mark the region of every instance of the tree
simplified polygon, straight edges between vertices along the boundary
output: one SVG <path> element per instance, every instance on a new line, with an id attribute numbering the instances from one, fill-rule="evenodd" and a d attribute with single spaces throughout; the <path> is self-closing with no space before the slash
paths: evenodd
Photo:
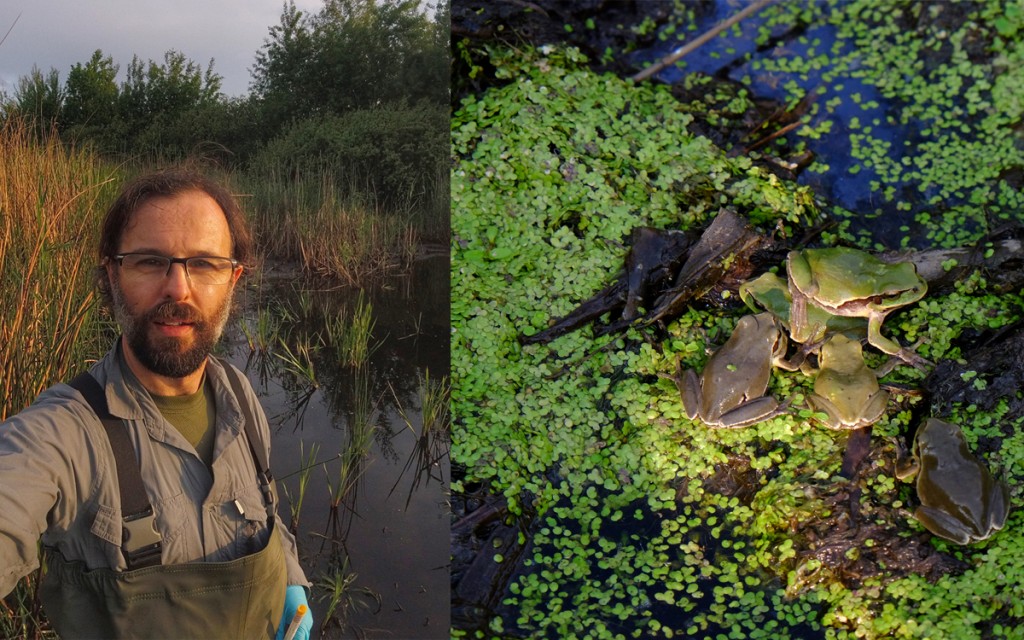
<path id="1" fill-rule="evenodd" d="M 116 78 L 119 68 L 110 56 L 104 57 L 101 50 L 96 50 L 90 60 L 86 64 L 77 63 L 72 66 L 65 84 L 64 108 L 61 115 L 60 126 L 63 133 L 73 133 L 76 137 L 103 130 L 111 124 L 117 116 L 116 112 L 119 94 Z"/>
<path id="2" fill-rule="evenodd" d="M 435 100 L 439 93 L 445 96 L 448 83 L 447 52 L 447 37 L 441 46 L 436 46 L 436 30 L 427 13 L 421 9 L 419 0 L 400 0 L 396 2 L 378 2 L 374 0 L 328 0 L 314 21 L 320 47 L 320 73 L 343 84 L 341 89 L 320 97 L 335 113 L 358 108 L 368 108 L 381 103 L 405 101 Z M 439 60 L 443 62 L 443 69 L 436 64 Z"/>
<path id="3" fill-rule="evenodd" d="M 316 111 L 315 103 L 308 91 L 315 82 L 311 63 L 314 59 L 314 38 L 308 16 L 297 9 L 293 1 L 289 0 L 283 10 L 279 25 L 270 28 L 270 35 L 256 55 L 251 90 L 263 103 L 265 125 L 269 134 L 274 135 L 287 121 L 307 116 Z"/>
<path id="4" fill-rule="evenodd" d="M 20 77 L 14 97 L 15 109 L 18 113 L 34 121 L 38 134 L 42 136 L 48 134 L 58 121 L 64 100 L 64 92 L 59 79 L 59 72 L 53 68 L 45 75 L 36 66 L 29 75 Z"/>
<path id="5" fill-rule="evenodd" d="M 327 0 L 324 8 L 312 18 L 297 10 L 293 2 L 286 3 L 279 25 L 272 27 L 253 69 L 252 91 L 264 102 L 271 130 L 279 132 L 285 124 L 306 118 L 372 108 L 387 103 L 413 103 L 423 100 L 439 105 L 448 103 L 448 4 L 444 3 L 431 19 L 429 6 L 423 11 L 419 0 L 380 2 L 376 0 Z"/>
<path id="6" fill-rule="evenodd" d="M 164 145 L 173 145 L 180 154 L 182 147 L 198 141 L 183 124 L 197 120 L 196 114 L 216 106 L 220 102 L 222 77 L 213 72 L 213 59 L 204 72 L 199 65 L 188 59 L 180 52 L 170 50 L 165 54 L 163 65 L 150 60 L 146 65 L 135 55 L 130 64 L 118 98 L 118 114 L 131 141 L 156 151 Z"/>

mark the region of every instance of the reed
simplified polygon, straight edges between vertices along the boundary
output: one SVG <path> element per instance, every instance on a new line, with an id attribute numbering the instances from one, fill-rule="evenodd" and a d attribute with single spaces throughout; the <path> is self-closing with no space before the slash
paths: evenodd
<path id="1" fill-rule="evenodd" d="M 420 431 L 417 435 L 413 419 L 406 410 L 397 391 L 389 384 L 395 403 L 396 410 L 416 440 L 404 467 L 389 492 L 389 497 L 393 494 L 409 470 L 413 469 L 413 477 L 406 500 L 406 509 L 411 502 L 413 494 L 423 484 L 433 479 L 443 483 L 443 461 L 450 456 L 450 384 L 447 376 L 442 376 L 440 380 L 431 380 L 428 369 L 423 375 L 419 375 L 418 396 L 420 403 Z"/>
<path id="2" fill-rule="evenodd" d="M 357 457 L 366 457 L 372 444 L 373 437 L 376 430 L 375 419 L 379 413 L 380 399 L 373 398 L 373 394 L 371 374 L 367 369 L 361 368 L 352 376 L 353 392 L 353 406 L 349 422 L 349 448 Z"/>
<path id="3" fill-rule="evenodd" d="M 327 339 L 334 347 L 340 365 L 359 368 L 368 363 L 370 357 L 380 344 L 372 345 L 372 336 L 375 325 L 372 305 L 361 290 L 350 313 L 347 305 L 325 324 Z"/>
<path id="4" fill-rule="evenodd" d="M 269 353 L 273 345 L 278 341 L 282 326 L 282 322 L 269 308 L 261 306 L 257 310 L 254 318 L 245 318 L 240 323 L 240 327 L 250 351 L 254 353 L 265 354 Z"/>
<path id="5" fill-rule="evenodd" d="M 333 479 L 328 475 L 328 489 L 330 496 L 330 518 L 336 531 L 341 528 L 341 516 L 340 509 L 343 503 L 352 511 L 351 506 L 354 502 L 355 492 L 361 478 L 365 471 L 376 428 L 375 422 L 380 402 L 372 397 L 372 389 L 369 371 L 364 368 L 356 370 L 352 380 L 353 386 L 351 408 L 347 415 L 348 439 L 338 455 L 339 467 Z"/>
<path id="6" fill-rule="evenodd" d="M 324 469 L 329 497 L 328 527 L 330 532 L 329 538 L 334 539 L 347 537 L 348 528 L 351 524 L 351 517 L 355 512 L 355 506 L 359 481 L 366 469 L 364 457 L 359 455 L 357 451 L 350 446 L 338 453 L 339 467 L 336 475 L 332 478 L 325 463 Z M 347 510 L 343 513 L 342 508 L 343 504 Z"/>
<path id="7" fill-rule="evenodd" d="M 450 411 L 450 396 L 451 386 L 448 376 L 442 375 L 440 379 L 431 380 L 429 370 L 426 370 L 423 376 L 419 378 L 418 394 L 420 399 L 422 418 L 422 426 L 421 437 L 428 437 L 432 434 L 445 434 L 450 433 L 451 426 Z"/>
<path id="8" fill-rule="evenodd" d="M 4 304 L 0 306 L 0 421 L 28 405 L 43 389 L 81 369 L 87 361 L 102 354 L 109 345 L 101 344 L 96 299 L 92 285 L 93 249 L 103 206 L 111 196 L 112 175 L 88 152 L 64 148 L 53 136 L 38 142 L 26 124 L 12 118 L 0 128 L 0 260 L 0 290 L 4 295 Z"/>
<path id="9" fill-rule="evenodd" d="M 0 637 L 7 638 L 20 638 L 38 640 L 58 638 L 56 633 L 50 629 L 45 617 L 42 612 L 40 603 L 36 596 L 41 574 L 38 570 L 19 582 L 16 588 L 4 599 L 0 601 Z"/>
<path id="10" fill-rule="evenodd" d="M 348 555 L 333 559 L 329 568 L 317 579 L 315 586 L 321 593 L 319 600 L 327 602 L 327 609 L 321 625 L 321 632 L 325 631 L 333 623 L 343 628 L 348 626 L 350 617 L 356 610 L 369 609 L 371 602 L 375 603 L 378 611 L 382 604 L 381 596 L 369 588 L 355 585 L 358 575 L 350 569 Z"/>
<path id="11" fill-rule="evenodd" d="M 268 179 L 253 180 L 247 189 L 251 192 L 250 214 L 258 231 L 257 240 L 264 252 L 280 259 L 298 260 L 307 272 L 338 279 L 356 285 L 407 269 L 416 253 L 417 233 L 414 225 L 403 215 L 385 212 L 355 196 L 344 198 L 330 175 L 289 179 L 276 174 Z"/>
<path id="12" fill-rule="evenodd" d="M 396 405 L 396 409 L 406 426 L 418 439 L 423 440 L 437 436 L 442 436 L 450 433 L 451 424 L 450 415 L 450 382 L 447 376 L 442 376 L 439 380 L 430 378 L 429 368 L 422 374 L 417 373 L 418 383 L 417 394 L 420 404 L 420 422 L 421 428 L 418 436 L 414 425 L 414 421 L 403 405 L 397 391 L 388 383 Z"/>
<path id="13" fill-rule="evenodd" d="M 317 442 L 312 445 L 308 456 L 305 455 L 304 442 L 300 441 L 300 463 L 297 495 L 293 497 L 285 484 L 281 484 L 289 501 L 291 520 L 289 529 L 295 534 L 298 529 L 303 503 L 312 470 L 318 464 L 316 460 L 321 445 Z"/>
<path id="14" fill-rule="evenodd" d="M 317 378 L 314 362 L 314 355 L 320 347 L 320 343 L 314 344 L 309 336 L 303 334 L 297 339 L 294 350 L 283 337 L 279 337 L 278 343 L 282 351 L 274 354 L 282 361 L 287 371 L 313 388 L 319 388 L 320 384 Z M 316 334 L 318 341 L 320 336 Z"/>
<path id="15" fill-rule="evenodd" d="M 294 314 L 297 319 L 303 322 L 309 322 L 319 317 L 320 315 L 319 311 L 314 303 L 314 296 L 312 291 L 307 288 L 302 288 L 297 291 L 296 296 L 293 296 L 295 313 Z"/>

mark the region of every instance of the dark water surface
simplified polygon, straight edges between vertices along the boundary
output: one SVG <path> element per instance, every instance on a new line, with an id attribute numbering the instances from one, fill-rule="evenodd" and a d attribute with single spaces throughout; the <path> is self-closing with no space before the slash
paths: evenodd
<path id="1" fill-rule="evenodd" d="M 839 96 L 828 109 L 821 108 L 806 125 L 813 128 L 826 119 L 831 120 L 833 127 L 816 138 L 805 138 L 806 146 L 814 155 L 816 164 L 800 173 L 797 181 L 810 187 L 825 200 L 852 212 L 851 231 L 864 233 L 884 246 L 894 239 L 909 236 L 911 246 L 923 248 L 928 242 L 915 234 L 914 213 L 927 207 L 927 195 L 907 185 L 896 185 L 900 196 L 895 200 L 886 200 L 872 181 L 879 181 L 879 176 L 852 156 L 850 133 L 860 126 L 871 124 L 871 137 L 889 146 L 889 155 L 897 160 L 913 159 L 917 146 L 923 139 L 919 122 L 900 122 L 898 101 L 888 99 L 875 87 L 865 82 L 855 72 L 829 77 L 834 71 L 827 63 L 805 74 L 764 71 L 756 67 L 756 61 L 784 57 L 815 57 L 812 51 L 827 52 L 836 57 L 849 54 L 853 48 L 851 44 L 837 41 L 837 28 L 831 24 L 816 23 L 800 29 L 779 25 L 772 30 L 773 38 L 766 46 L 757 47 L 758 32 L 766 24 L 763 11 L 742 21 L 724 36 L 715 38 L 684 57 L 678 64 L 667 68 L 655 75 L 656 79 L 669 84 L 681 81 L 687 74 L 700 73 L 737 83 L 744 82 L 752 95 L 785 104 L 788 98 L 787 84 L 792 83 L 811 94 L 820 106 Z M 746 4 L 727 0 L 717 0 L 711 9 L 697 14 L 695 34 L 702 34 L 736 13 Z M 645 64 L 659 60 L 680 46 L 681 42 L 670 39 L 654 47 L 637 51 L 630 60 L 639 70 Z M 690 34 L 682 42 L 693 39 Z"/>
<path id="2" fill-rule="evenodd" d="M 449 633 L 449 439 L 447 433 L 421 440 L 420 390 L 428 376 L 431 383 L 447 377 L 449 369 L 449 270 L 447 254 L 417 261 L 411 275 L 394 278 L 367 293 L 375 324 L 371 343 L 377 346 L 365 368 L 340 365 L 331 347 L 317 340 L 326 334 L 325 319 L 352 311 L 359 291 L 303 280 L 295 270 L 268 266 L 261 282 L 249 282 L 241 321 L 254 328 L 261 308 L 278 323 L 277 334 L 293 349 L 304 340 L 321 345 L 312 355 L 316 384 L 288 369 L 278 345 L 265 352 L 251 350 L 243 331 L 235 327 L 226 338 L 227 357 L 247 373 L 270 420 L 273 440 L 272 468 L 278 479 L 282 520 L 289 523 L 291 499 L 298 496 L 302 460 L 318 444 L 317 463 L 310 468 L 297 533 L 303 567 L 314 584 L 342 566 L 351 577 L 347 625 L 332 625 L 322 637 L 446 638 Z M 350 446 L 354 432 L 367 425 L 373 429 L 367 452 L 350 474 L 359 480 L 335 513 L 331 513 L 332 485 L 337 485 L 342 462 L 339 458 Z M 317 632 L 328 611 L 327 590 L 317 585 L 311 601 Z"/>

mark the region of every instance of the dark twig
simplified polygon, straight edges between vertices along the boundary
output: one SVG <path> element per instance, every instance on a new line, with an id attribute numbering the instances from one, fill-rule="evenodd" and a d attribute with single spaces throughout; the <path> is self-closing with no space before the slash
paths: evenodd
<path id="1" fill-rule="evenodd" d="M 757 0 L 729 18 L 719 23 L 711 29 L 695 39 L 676 49 L 662 59 L 631 77 L 632 81 L 636 82 L 647 79 L 690 53 L 742 20 L 756 13 L 776 0 Z"/>

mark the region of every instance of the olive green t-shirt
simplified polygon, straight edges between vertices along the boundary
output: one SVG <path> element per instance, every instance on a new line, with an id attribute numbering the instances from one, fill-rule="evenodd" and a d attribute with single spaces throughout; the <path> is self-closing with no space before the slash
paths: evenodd
<path id="1" fill-rule="evenodd" d="M 151 394 L 152 399 L 166 420 L 172 424 L 195 449 L 199 457 L 209 467 L 212 463 L 212 457 L 215 438 L 215 401 L 211 387 L 204 375 L 203 382 L 196 393 L 184 396 L 163 396 Z"/>

